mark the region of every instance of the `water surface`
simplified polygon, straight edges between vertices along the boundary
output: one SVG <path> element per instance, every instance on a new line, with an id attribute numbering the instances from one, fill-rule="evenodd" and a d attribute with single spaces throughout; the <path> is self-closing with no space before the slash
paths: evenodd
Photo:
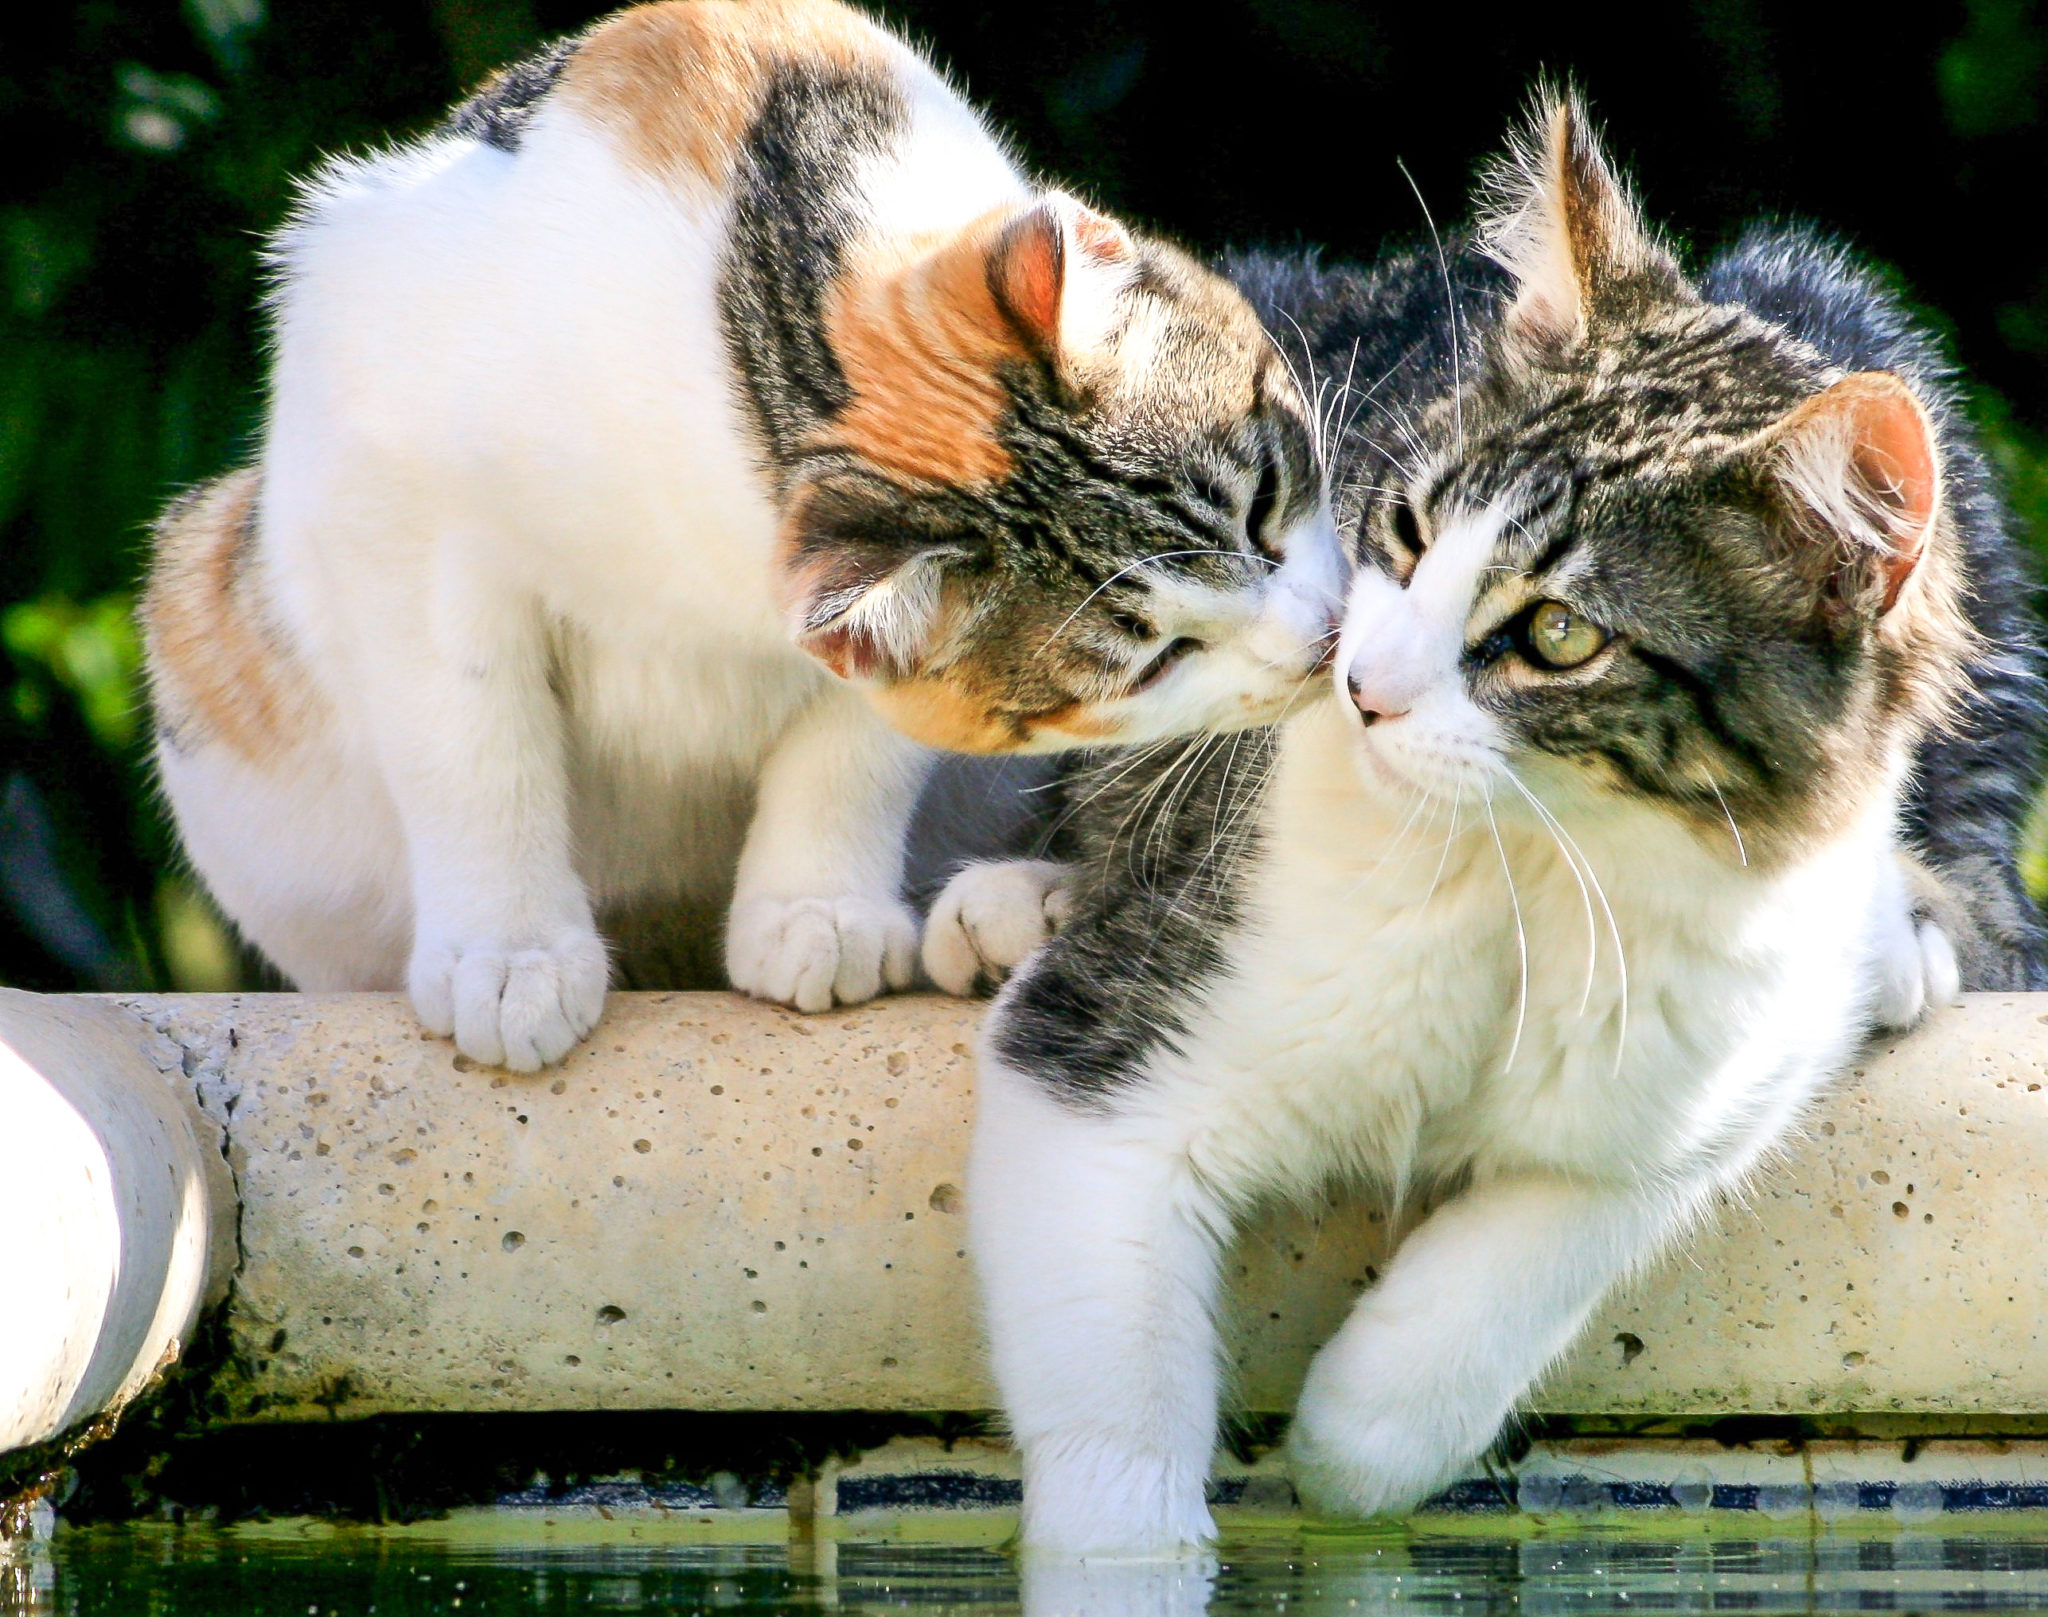
<path id="1" fill-rule="evenodd" d="M 281 1527 L 234 1531 L 140 1528 L 65 1531 L 0 1570 L 0 1608 L 92 1617 L 441 1617 L 447 1614 L 635 1613 L 1029 1613 L 1033 1617 L 1236 1617 L 1236 1613 L 1351 1614 L 1372 1610 L 1586 1612 L 2048 1611 L 2048 1533 L 1798 1533 L 1767 1537 L 1648 1530 L 1514 1530 L 1386 1528 L 1325 1535 L 1294 1529 L 1228 1542 L 1211 1567 L 1020 1568 L 1002 1550 L 977 1544 L 827 1541 L 816 1545 L 439 1541 L 415 1534 Z"/>

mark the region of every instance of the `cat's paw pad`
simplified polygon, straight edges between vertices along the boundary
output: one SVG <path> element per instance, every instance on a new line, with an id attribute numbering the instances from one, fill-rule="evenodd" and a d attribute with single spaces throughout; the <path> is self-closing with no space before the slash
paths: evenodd
<path id="1" fill-rule="evenodd" d="M 809 1012 L 862 1003 L 889 989 L 907 989 L 913 980 L 918 930 L 914 914 L 898 901 L 867 896 L 845 896 L 833 898 L 760 897 L 736 901 L 728 928 L 727 970 L 734 987 L 747 994 Z"/>
<path id="2" fill-rule="evenodd" d="M 1066 924 L 1072 909 L 1068 866 L 1048 861 L 1008 861 L 971 864 L 954 876 L 933 907 L 925 929 L 922 954 L 925 972 L 943 991 L 964 997 L 999 983 L 1033 951 Z"/>
<path id="3" fill-rule="evenodd" d="M 1908 916 L 1881 943 L 1876 964 L 1876 994 L 1871 1012 L 1878 1028 L 1900 1032 L 1916 1026 L 1930 1008 L 1952 1002 L 1960 991 L 1960 973 L 1954 949 L 1945 931 L 1933 920 Z"/>
<path id="4" fill-rule="evenodd" d="M 460 1053 L 479 1064 L 528 1073 L 561 1060 L 597 1024 L 605 1002 L 609 965 L 605 944 L 593 929 L 579 928 L 564 933 L 543 947 L 519 948 L 493 944 L 423 944 L 414 954 L 409 973 L 410 996 L 422 1023 L 433 1033 L 453 1037 Z"/>

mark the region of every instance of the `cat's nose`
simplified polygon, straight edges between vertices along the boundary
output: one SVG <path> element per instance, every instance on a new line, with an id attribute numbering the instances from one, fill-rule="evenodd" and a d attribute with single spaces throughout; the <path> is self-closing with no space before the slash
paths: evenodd
<path id="1" fill-rule="evenodd" d="M 1365 725 L 1370 726 L 1380 721 L 1402 717 L 1410 708 L 1402 695 L 1374 688 L 1355 670 L 1348 675 L 1346 683 L 1349 694 Z"/>
<path id="2" fill-rule="evenodd" d="M 1427 648 L 1417 632 L 1389 626 L 1356 649 L 1344 671 L 1345 692 L 1367 726 L 1402 717 L 1414 709 L 1430 687 Z"/>

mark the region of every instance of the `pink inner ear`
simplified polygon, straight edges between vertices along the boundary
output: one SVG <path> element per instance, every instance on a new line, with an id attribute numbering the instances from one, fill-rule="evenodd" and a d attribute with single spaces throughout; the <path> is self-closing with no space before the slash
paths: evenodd
<path id="1" fill-rule="evenodd" d="M 1048 351 L 1057 347 L 1064 276 L 1064 237 L 1056 207 L 1049 202 L 1034 207 L 1006 227 L 996 244 L 989 263 L 989 281 L 1005 311 L 1032 343 Z"/>
<path id="2" fill-rule="evenodd" d="M 879 652 L 871 637 L 865 636 L 842 622 L 802 636 L 801 647 L 841 678 L 850 680 L 870 677 L 880 670 L 881 663 Z"/>
<path id="3" fill-rule="evenodd" d="M 1131 240 L 1122 228 L 1113 221 L 1088 209 L 1078 209 L 1074 230 L 1076 245 L 1090 258 L 1101 263 L 1120 263 L 1129 259 L 1133 251 Z"/>
<path id="4" fill-rule="evenodd" d="M 1886 583 L 1882 610 L 1890 611 L 1923 554 L 1940 505 L 1941 477 L 1932 424 L 1905 380 L 1892 372 L 1870 371 L 1852 374 L 1803 402 L 1771 433 L 1786 457 L 1782 464 L 1796 496 L 1820 518 L 1823 529 L 1862 553 L 1854 565 L 1866 571 L 1876 559 Z"/>
<path id="5" fill-rule="evenodd" d="M 1855 402 L 1852 415 L 1855 471 L 1873 497 L 1892 515 L 1893 551 L 1884 564 L 1888 584 L 1883 608 L 1889 611 L 1922 554 L 1935 515 L 1939 485 L 1939 472 L 1928 420 L 1905 386 L 1887 375 L 1888 386 L 1872 386 Z M 1861 380 L 1853 377 L 1844 387 Z"/>

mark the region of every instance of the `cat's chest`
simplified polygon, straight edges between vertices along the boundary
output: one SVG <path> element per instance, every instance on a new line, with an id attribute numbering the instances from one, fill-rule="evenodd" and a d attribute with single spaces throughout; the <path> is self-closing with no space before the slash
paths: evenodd
<path id="1" fill-rule="evenodd" d="M 1639 903 L 1642 874 L 1611 867 L 1603 885 L 1546 836 L 1522 826 L 1452 821 L 1448 805 L 1403 827 L 1336 815 L 1313 827 L 1281 821 L 1246 883 L 1244 923 L 1182 1056 L 1171 1057 L 1171 1084 L 1222 1161 L 1281 1163 L 1308 1184 L 1337 1171 L 1396 1181 L 1452 1173 L 1468 1163 L 1566 1164 L 1612 1170 L 1666 1158 L 1772 991 L 1772 955 L 1675 896 L 1677 887 L 1710 873 L 1670 869 L 1654 904 Z"/>
<path id="2" fill-rule="evenodd" d="M 689 772 L 708 773 L 724 788 L 755 773 L 763 756 L 827 684 L 827 677 L 808 657 L 767 637 L 677 629 L 667 633 L 581 632 L 567 637 L 558 661 L 557 680 L 578 750 L 589 765 L 610 773 L 650 774 L 672 791 Z"/>

